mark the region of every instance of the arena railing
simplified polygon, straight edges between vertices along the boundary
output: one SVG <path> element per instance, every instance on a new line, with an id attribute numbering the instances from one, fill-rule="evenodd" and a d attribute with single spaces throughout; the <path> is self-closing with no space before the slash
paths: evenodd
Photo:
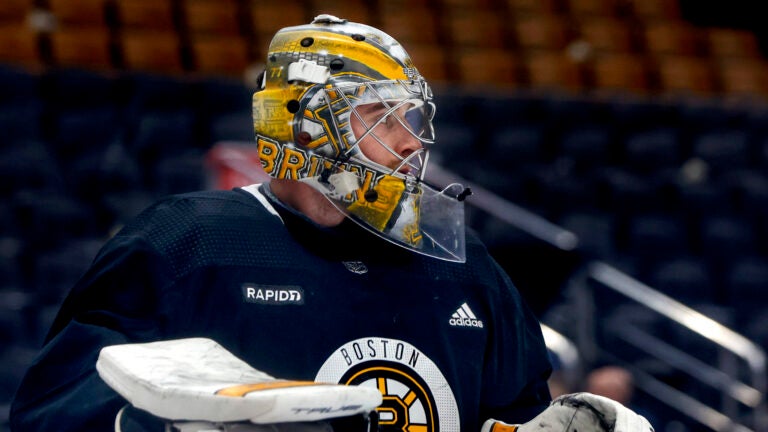
<path id="1" fill-rule="evenodd" d="M 575 310 L 578 329 L 575 339 L 581 353 L 587 359 L 594 358 L 604 353 L 606 347 L 601 345 L 598 333 L 607 332 L 675 369 L 720 392 L 723 398 L 720 406 L 715 408 L 643 371 L 633 368 L 638 377 L 637 386 L 649 394 L 715 431 L 768 431 L 768 407 L 766 403 L 766 356 L 763 349 L 737 332 L 639 281 L 605 262 L 596 261 L 588 264 L 582 275 L 570 282 L 576 291 L 575 297 L 580 304 Z M 599 297 L 605 295 L 606 289 L 645 307 L 717 348 L 719 355 L 715 358 L 701 359 L 672 342 L 665 340 L 665 334 L 655 334 L 624 319 L 620 325 L 610 325 L 600 328 L 594 312 Z M 746 408 L 746 413 L 739 409 L 739 404 Z M 742 366 L 745 366 L 746 373 L 742 374 Z"/>

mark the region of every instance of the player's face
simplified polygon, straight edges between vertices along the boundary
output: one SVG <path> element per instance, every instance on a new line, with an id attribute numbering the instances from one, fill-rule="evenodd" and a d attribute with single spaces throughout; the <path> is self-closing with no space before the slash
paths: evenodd
<path id="1" fill-rule="evenodd" d="M 391 114 L 382 122 L 376 124 L 390 108 L 381 103 L 373 103 L 364 105 L 359 105 L 356 109 L 361 118 L 351 114 L 350 119 L 352 130 L 356 137 L 360 137 L 364 135 L 369 127 L 373 126 L 373 131 L 360 140 L 358 144 L 364 155 L 372 161 L 392 169 L 397 168 L 406 157 L 422 147 L 421 142 L 410 133 L 397 118 L 406 119 L 406 114 L 411 105 L 407 104 L 399 108 L 395 112 L 397 116 Z M 398 169 L 402 172 L 408 172 L 408 163 Z"/>

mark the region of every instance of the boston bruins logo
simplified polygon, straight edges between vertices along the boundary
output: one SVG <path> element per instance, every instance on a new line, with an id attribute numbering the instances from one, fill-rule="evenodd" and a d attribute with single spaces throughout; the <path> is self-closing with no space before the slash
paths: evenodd
<path id="1" fill-rule="evenodd" d="M 368 362 L 360 367 L 352 369 L 341 379 L 340 383 L 351 385 L 374 386 L 382 393 L 383 401 L 378 410 L 380 431 L 419 432 L 435 432 L 439 430 L 434 398 L 424 382 L 412 373 L 398 368 L 389 366 L 387 362 Z"/>
<path id="2" fill-rule="evenodd" d="M 345 344 L 336 350 L 326 361 L 316 376 L 315 381 L 375 387 L 381 392 L 383 401 L 378 408 L 380 431 L 416 432 L 459 431 L 460 420 L 454 395 L 441 372 L 433 362 L 417 349 L 406 342 L 394 339 L 371 337 L 356 340 Z"/>

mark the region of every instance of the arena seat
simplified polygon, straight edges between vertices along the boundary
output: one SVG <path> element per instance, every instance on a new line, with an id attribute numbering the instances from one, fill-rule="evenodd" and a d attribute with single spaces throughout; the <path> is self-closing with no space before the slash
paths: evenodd
<path id="1" fill-rule="evenodd" d="M 681 121 L 681 106 L 673 100 L 641 97 L 630 97 L 624 96 L 610 98 L 610 105 L 612 124 L 625 135 L 662 128 L 679 128 Z"/>
<path id="2" fill-rule="evenodd" d="M 121 136 L 121 117 L 117 108 L 108 106 L 94 106 L 59 111 L 53 120 L 54 138 L 51 142 L 51 147 L 55 155 L 62 163 L 66 164 L 80 157 L 99 151 Z"/>
<path id="3" fill-rule="evenodd" d="M 768 97 L 768 64 L 763 58 L 726 58 L 716 59 L 715 66 L 715 72 L 720 85 L 723 90 L 727 95 L 742 98 L 747 98 L 751 99 Z"/>
<path id="4" fill-rule="evenodd" d="M 583 90 L 585 85 L 581 66 L 566 54 L 560 51 L 528 51 L 521 61 L 526 84 L 533 89 L 557 93 L 566 92 L 577 92 Z"/>
<path id="5" fill-rule="evenodd" d="M 658 127 L 653 129 L 631 132 L 625 137 L 623 145 L 624 166 L 638 173 L 648 173 L 663 167 L 670 167 L 679 166 L 683 160 L 684 154 L 679 129 L 670 127 Z"/>
<path id="6" fill-rule="evenodd" d="M 657 20 L 677 20 L 682 18 L 682 12 L 680 8 L 679 0 L 626 0 L 626 10 L 630 16 L 642 21 Z"/>
<path id="7" fill-rule="evenodd" d="M 727 298 L 727 305 L 737 311 L 736 317 L 739 328 L 748 328 L 755 325 L 763 328 L 762 335 L 766 335 L 764 321 L 751 321 L 761 315 L 765 318 L 765 288 L 768 284 L 768 261 L 764 255 L 745 256 L 731 264 L 725 273 L 725 279 Z M 767 339 L 761 342 L 768 342 Z"/>
<path id="8" fill-rule="evenodd" d="M 659 210 L 663 207 L 660 199 L 658 187 L 652 176 L 642 175 L 633 172 L 621 167 L 613 166 L 607 166 L 596 170 L 591 174 L 594 182 L 595 192 L 602 207 L 613 210 L 619 215 L 625 216 L 644 211 Z"/>
<path id="9" fill-rule="evenodd" d="M 436 144 L 429 149 L 430 153 L 430 163 L 434 163 L 458 173 L 463 173 L 466 175 L 472 165 L 482 164 L 481 153 L 469 151 L 472 147 L 479 148 L 475 144 L 476 135 L 472 129 L 460 123 L 454 123 L 446 122 L 435 126 L 436 140 Z"/>
<path id="10" fill-rule="evenodd" d="M 474 125 L 485 112 L 485 110 L 480 109 L 478 105 L 479 104 L 478 97 L 470 92 L 453 92 L 442 88 L 434 90 L 434 102 L 436 106 L 435 116 L 433 120 L 437 128 L 444 124 L 451 124 L 465 126 L 469 126 Z"/>
<path id="11" fill-rule="evenodd" d="M 8 24 L 0 22 L 0 63 L 7 64 L 34 69 L 39 69 L 46 63 L 41 48 L 40 36 L 39 32 L 22 23 L 14 23 Z"/>
<path id="12" fill-rule="evenodd" d="M 39 254 L 34 261 L 34 279 L 33 284 L 37 300 L 39 306 L 48 306 L 59 305 L 72 287 L 87 269 L 103 244 L 105 239 L 98 237 L 80 237 L 67 240 L 57 247 Z"/>
<path id="13" fill-rule="evenodd" d="M 192 59 L 193 69 L 198 73 L 208 75 L 215 75 L 239 77 L 243 77 L 251 64 L 249 56 L 249 44 L 246 39 L 238 35 L 224 36 L 220 35 L 214 36 L 204 36 L 194 35 L 189 43 L 190 52 Z"/>
<path id="14" fill-rule="evenodd" d="M 47 9 L 54 15 L 58 27 L 69 28 L 70 30 L 84 27 L 89 28 L 100 28 L 106 31 L 109 25 L 107 18 L 109 14 L 108 9 L 109 0 L 46 0 Z"/>
<path id="15" fill-rule="evenodd" d="M 315 17 L 305 11 L 303 0 L 283 0 L 276 3 L 257 0 L 249 0 L 247 4 L 249 12 L 250 24 L 255 37 L 254 44 L 257 44 L 261 53 L 256 57 L 266 59 L 266 50 L 274 33 L 281 28 L 307 22 Z"/>
<path id="16" fill-rule="evenodd" d="M 647 266 L 678 256 L 691 253 L 690 236 L 686 223 L 682 218 L 672 213 L 653 212 L 651 213 L 637 213 L 631 216 L 628 222 L 627 233 L 627 243 L 626 252 L 635 256 Z M 647 267 L 642 272 L 648 271 Z"/>
<path id="17" fill-rule="evenodd" d="M 104 107 L 118 107 L 125 99 L 119 81 L 109 74 L 77 67 L 59 68 L 51 70 L 42 77 L 42 85 L 46 93 L 45 97 L 52 105 L 55 110 L 71 110 L 83 108 Z"/>
<path id="18" fill-rule="evenodd" d="M 0 150 L 0 196 L 9 198 L 16 192 L 23 189 L 54 190 L 62 190 L 64 186 L 64 181 L 59 164 L 44 142 L 26 139 L 17 141 L 7 148 Z"/>
<path id="19" fill-rule="evenodd" d="M 760 50 L 759 43 L 755 34 L 747 30 L 730 28 L 716 27 L 709 27 L 704 30 L 702 35 L 707 54 L 717 59 L 737 57 L 737 58 L 758 59 L 762 57 Z"/>
<path id="20" fill-rule="evenodd" d="M 714 304 L 719 302 L 717 285 L 714 276 L 705 260 L 689 254 L 685 254 L 655 263 L 649 270 L 647 284 L 675 299 L 686 304 L 693 305 L 703 303 L 709 303 Z"/>
<path id="21" fill-rule="evenodd" d="M 34 0 L 6 0 L 0 3 L 0 22 L 20 22 L 24 20 L 34 5 Z"/>
<path id="22" fill-rule="evenodd" d="M 0 105 L 29 101 L 31 99 L 37 100 L 42 96 L 40 89 L 40 74 L 6 64 L 0 64 Z"/>
<path id="23" fill-rule="evenodd" d="M 191 110 L 179 109 L 181 110 L 146 112 L 139 117 L 135 136 L 126 144 L 129 151 L 145 169 L 151 170 L 154 164 L 166 158 L 177 156 L 185 149 L 199 148 L 199 137 L 197 133 L 195 113 Z"/>
<path id="24" fill-rule="evenodd" d="M 657 75 L 660 89 L 668 94 L 678 95 L 711 96 L 716 92 L 717 84 L 714 66 L 708 59 L 699 57 L 674 55 L 657 57 L 652 69 Z"/>
<path id="25" fill-rule="evenodd" d="M 615 218 L 610 213 L 598 210 L 585 210 L 579 211 L 566 212 L 558 221 L 558 224 L 564 228 L 576 234 L 579 240 L 579 250 L 582 251 L 592 258 L 599 259 L 609 259 L 616 254 L 616 248 L 615 239 L 616 233 Z"/>
<path id="26" fill-rule="evenodd" d="M 739 212 L 744 215 L 749 215 L 758 220 L 768 221 L 768 176 L 759 165 L 757 169 L 753 168 L 728 170 L 728 173 L 721 176 L 721 183 L 723 187 L 728 189 L 733 205 L 735 211 Z M 766 225 L 764 235 L 768 236 L 768 225 Z M 768 240 L 767 236 L 764 240 Z"/>
<path id="27" fill-rule="evenodd" d="M 72 238 L 98 234 L 101 227 L 95 222 L 96 216 L 92 209 L 68 193 L 59 191 L 45 191 L 25 189 L 19 191 L 14 195 L 12 203 L 15 219 L 18 223 L 21 235 L 30 250 L 40 253 L 46 250 L 50 250 Z"/>
<path id="28" fill-rule="evenodd" d="M 696 220 L 703 214 L 718 209 L 727 209 L 730 203 L 728 191 L 721 183 L 715 182 L 710 179 L 705 179 L 698 181 L 688 181 L 683 178 L 673 183 L 674 191 L 675 195 L 678 199 L 678 205 L 682 214 L 693 218 Z"/>
<path id="29" fill-rule="evenodd" d="M 564 8 L 567 13 L 573 16 L 598 16 L 609 17 L 618 16 L 620 12 L 621 1 L 613 0 L 564 0 Z"/>
<path id="30" fill-rule="evenodd" d="M 595 178 L 589 175 L 580 175 L 573 169 L 575 162 L 567 156 L 562 156 L 552 163 L 539 167 L 530 174 L 536 193 L 535 201 L 544 212 L 543 217 L 556 219 L 569 212 L 595 208 L 600 200 L 599 189 L 596 185 Z"/>
<path id="31" fill-rule="evenodd" d="M 181 0 L 182 17 L 184 24 L 184 31 L 191 36 L 204 35 L 217 37 L 234 36 L 242 35 L 241 10 L 237 0 Z"/>
<path id="32" fill-rule="evenodd" d="M 118 37 L 118 44 L 123 67 L 129 70 L 138 70 L 155 73 L 180 74 L 185 70 L 185 63 L 183 57 L 183 47 L 179 33 L 174 30 L 153 30 L 141 29 L 135 30 L 127 29 L 121 31 Z"/>
<path id="33" fill-rule="evenodd" d="M 503 0 L 503 2 L 511 13 L 513 15 L 536 14 L 552 14 L 559 11 L 559 3 L 555 0 Z"/>
<path id="34" fill-rule="evenodd" d="M 124 74 L 125 87 L 130 95 L 129 99 L 126 104 L 126 115 L 128 121 L 135 122 L 137 118 L 146 112 L 163 111 L 172 111 L 182 109 L 189 109 L 197 106 L 196 94 L 193 83 L 188 79 L 179 79 L 172 76 L 161 74 L 156 74 L 146 71 L 130 71 Z"/>
<path id="35" fill-rule="evenodd" d="M 597 167 L 605 166 L 615 162 L 617 153 L 614 147 L 614 141 L 612 131 L 606 126 L 587 123 L 570 128 L 562 132 L 559 139 L 559 153 L 568 156 L 575 164 L 574 168 L 579 172 L 585 172 Z"/>
<path id="36" fill-rule="evenodd" d="M 746 130 L 754 127 L 762 120 L 749 120 L 760 111 L 757 104 L 754 108 L 747 108 L 750 104 L 733 103 L 713 97 L 703 98 L 683 98 L 678 101 L 679 127 L 681 132 L 693 138 L 697 134 L 720 130 L 725 131 L 742 129 Z"/>
<path id="37" fill-rule="evenodd" d="M 0 370 L 0 406 L 7 401 L 9 406 L 14 394 L 24 375 L 28 366 L 34 358 L 38 350 L 37 346 L 30 343 L 14 344 L 6 345 L 0 353 L 0 364 L 6 366 Z M 7 411 L 4 413 L 0 413 L 0 425 L 2 425 L 2 416 L 5 415 L 7 420 Z"/>
<path id="38" fill-rule="evenodd" d="M 469 8 L 450 8 L 444 13 L 443 18 L 446 23 L 448 36 L 454 49 L 476 47 L 504 49 L 507 43 L 506 22 L 494 9 L 483 9 L 475 7 Z"/>
<path id="39" fill-rule="evenodd" d="M 106 213 L 110 216 L 113 224 L 108 228 L 113 232 L 132 220 L 142 211 L 147 208 L 159 198 L 159 192 L 153 191 L 143 188 L 140 190 L 115 192 L 105 194 L 101 200 L 101 205 Z"/>
<path id="40" fill-rule="evenodd" d="M 58 29 L 49 35 L 52 59 L 52 63 L 59 67 L 67 68 L 72 67 L 86 68 L 90 70 L 110 70 L 114 68 L 113 55 L 112 36 L 106 27 L 75 27 Z"/>
<path id="41" fill-rule="evenodd" d="M 620 92 L 641 95 L 646 94 L 651 90 L 653 85 L 649 70 L 649 64 L 646 56 L 623 52 L 605 52 L 609 50 L 604 48 L 585 64 L 591 79 L 591 83 L 595 92 Z"/>
<path id="42" fill-rule="evenodd" d="M 66 166 L 66 176 L 68 188 L 72 189 L 78 198 L 87 202 L 100 205 L 103 197 L 107 194 L 120 192 L 125 193 L 140 190 L 144 187 L 143 169 L 135 158 L 129 154 L 121 140 L 116 139 L 92 151 L 77 157 Z"/>
<path id="43" fill-rule="evenodd" d="M 544 146 L 545 136 L 541 126 L 535 125 L 513 125 L 499 127 L 491 133 L 487 148 L 484 152 L 486 155 L 484 165 L 492 166 L 503 172 L 510 172 L 533 163 L 541 162 L 545 153 Z"/>
<path id="44" fill-rule="evenodd" d="M 589 15 L 577 18 L 575 22 L 575 34 L 578 39 L 589 44 L 589 50 L 594 55 L 602 53 L 630 53 L 634 51 L 635 47 L 633 28 L 627 21 L 614 17 L 598 16 Z"/>
<path id="45" fill-rule="evenodd" d="M 746 131 L 739 129 L 733 129 L 729 130 L 718 130 L 701 133 L 693 139 L 693 147 L 692 152 L 694 157 L 698 157 L 707 163 L 710 168 L 717 173 L 743 168 L 751 161 L 749 137 Z"/>
<path id="46" fill-rule="evenodd" d="M 440 19 L 429 6 L 405 6 L 396 2 L 386 1 L 388 2 L 379 2 L 379 15 L 381 22 L 382 30 L 396 38 L 405 46 L 410 54 L 412 45 L 435 44 L 441 39 Z M 403 13 L 403 6 L 408 8 L 407 13 Z M 415 63 L 421 68 L 421 62 Z"/>
<path id="47" fill-rule="evenodd" d="M 229 140 L 252 141 L 254 136 L 251 109 L 253 90 L 247 86 L 240 80 L 217 76 L 196 81 L 190 84 L 197 100 L 197 107 L 195 115 L 197 120 L 198 148 L 209 148 L 220 141 Z"/>
<path id="48" fill-rule="evenodd" d="M 678 20 L 653 20 L 645 23 L 642 32 L 642 49 L 645 53 L 657 56 L 669 55 L 682 56 L 698 56 L 701 52 L 701 34 L 699 29 L 686 21 Z"/>
<path id="49" fill-rule="evenodd" d="M 502 49 L 475 47 L 458 48 L 454 60 L 462 86 L 469 87 L 492 88 L 517 88 L 522 86 L 522 81 L 520 77 L 520 66 L 517 57 Z"/>
<path id="50" fill-rule="evenodd" d="M 495 6 L 495 0 L 437 0 L 438 4 L 443 10 L 453 8 L 460 8 L 458 9 L 476 7 L 480 9 L 488 9 Z"/>
<path id="51" fill-rule="evenodd" d="M 435 44 L 427 43 L 411 43 L 408 48 L 408 52 L 415 64 L 418 64 L 419 73 L 423 75 L 432 85 L 444 83 L 448 82 L 454 78 L 451 74 L 451 67 L 448 62 L 450 57 L 446 51 Z"/>
<path id="52" fill-rule="evenodd" d="M 0 204 L 0 223 L 4 224 L 0 228 L 0 291 L 8 289 L 8 290 L 21 289 L 25 288 L 24 283 L 24 273 L 22 270 L 20 257 L 24 243 L 17 228 L 10 202 L 7 199 Z"/>
<path id="53" fill-rule="evenodd" d="M 552 14 L 531 14 L 514 17 L 512 21 L 511 26 L 517 47 L 523 50 L 532 50 L 536 49 L 551 50 L 555 51 L 564 49 L 571 39 L 571 35 L 569 27 L 564 17 Z"/>
<path id="54" fill-rule="evenodd" d="M 730 215 L 723 215 L 717 214 L 723 210 L 715 208 L 711 210 L 716 214 L 703 216 L 698 229 L 699 241 L 702 253 L 710 262 L 719 265 L 737 259 L 742 256 L 754 255 L 758 253 L 757 234 L 751 223 L 746 218 Z"/>
<path id="55" fill-rule="evenodd" d="M 250 141 L 254 139 L 253 119 L 250 113 L 246 112 L 234 112 L 223 114 L 213 117 L 210 121 L 210 141 L 214 143 L 222 141 Z"/>
<path id="56" fill-rule="evenodd" d="M 43 139 L 43 126 L 44 108 L 41 102 L 33 99 L 25 102 L 4 104 L 0 103 L 0 130 L 4 131 L 0 137 L 0 150 L 13 147 L 29 141 L 39 141 Z"/>
<path id="57" fill-rule="evenodd" d="M 307 8 L 313 12 L 313 17 L 322 13 L 330 14 L 353 22 L 364 23 L 370 23 L 379 18 L 381 12 L 379 12 L 373 3 L 365 0 L 308 0 Z M 400 41 L 396 34 L 392 35 Z M 406 14 L 410 14 L 410 7 Z"/>
<path id="58" fill-rule="evenodd" d="M 200 190 L 206 188 L 206 180 L 204 162 L 204 158 L 200 151 L 193 151 L 187 150 L 182 153 L 161 159 L 153 164 L 151 176 L 151 189 L 161 195 L 165 195 L 190 192 Z"/>
<path id="59" fill-rule="evenodd" d="M 176 9 L 172 0 L 155 0 L 151 1 L 139 0 L 113 0 L 119 28 L 123 30 L 150 30 L 162 32 L 174 32 L 177 28 L 175 20 Z"/>

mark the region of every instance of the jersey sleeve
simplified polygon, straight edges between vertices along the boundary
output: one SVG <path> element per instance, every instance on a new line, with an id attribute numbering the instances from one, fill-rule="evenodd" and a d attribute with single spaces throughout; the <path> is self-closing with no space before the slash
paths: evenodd
<path id="1" fill-rule="evenodd" d="M 539 322 L 520 295 L 504 271 L 495 263 L 498 280 L 501 288 L 499 292 L 499 301 L 494 304 L 494 319 L 490 341 L 490 351 L 484 366 L 483 389 L 483 400 L 481 404 L 480 422 L 492 418 L 512 424 L 524 423 L 536 416 L 547 407 L 551 399 L 547 381 L 552 370 Z"/>
<path id="2" fill-rule="evenodd" d="M 12 429 L 18 431 L 57 431 L 112 430 L 116 413 L 126 402 L 100 379 L 94 367 L 101 348 L 108 345 L 156 339 L 162 330 L 163 324 L 159 308 L 161 287 L 171 282 L 164 257 L 154 249 L 140 232 L 118 234 L 105 245 L 90 268 L 73 288 L 63 304 L 46 339 L 46 343 L 23 378 L 12 405 L 10 416 Z"/>

